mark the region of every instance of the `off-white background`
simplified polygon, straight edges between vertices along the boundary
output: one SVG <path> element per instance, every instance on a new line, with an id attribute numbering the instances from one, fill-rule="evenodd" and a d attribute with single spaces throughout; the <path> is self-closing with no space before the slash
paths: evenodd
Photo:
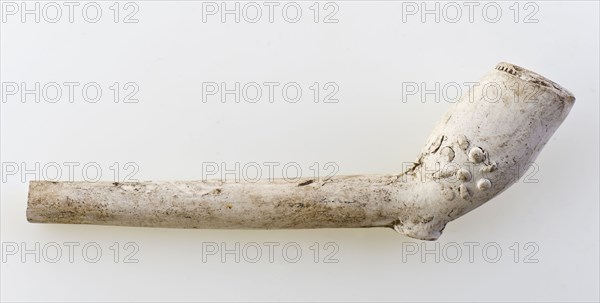
<path id="1" fill-rule="evenodd" d="M 56 103 L 11 97 L 1 102 L 1 159 L 4 167 L 1 194 L 1 239 L 4 246 L 1 267 L 1 300 L 12 301 L 314 300 L 327 301 L 482 300 L 599 300 L 598 156 L 599 152 L 599 3 L 536 1 L 538 23 L 523 23 L 524 10 L 516 23 L 510 2 L 499 2 L 503 15 L 498 23 L 487 22 L 477 8 L 472 24 L 465 15 L 455 24 L 412 16 L 403 23 L 401 2 L 338 1 L 337 24 L 314 23 L 310 2 L 298 2 L 304 12 L 300 23 L 287 23 L 276 8 L 274 22 L 231 22 L 221 23 L 216 15 L 202 22 L 202 4 L 189 1 L 165 2 L 136 2 L 138 24 L 114 23 L 111 2 L 98 2 L 104 11 L 100 23 L 85 23 L 78 8 L 72 24 L 64 15 L 59 23 L 22 21 L 11 15 L 1 24 L 0 75 L 2 83 L 98 82 L 104 91 L 101 101 L 90 105 L 78 95 L 72 104 L 64 97 Z M 463 248 L 459 263 L 448 262 L 456 253 L 448 248 L 429 255 L 406 255 L 407 250 L 423 243 L 384 229 L 291 231 L 222 231 L 30 224 L 25 219 L 28 180 L 44 178 L 43 173 L 7 175 L 8 165 L 25 163 L 28 168 L 55 162 L 97 163 L 102 169 L 102 180 L 114 180 L 111 164 L 119 162 L 122 180 L 125 162 L 133 162 L 139 169 L 134 180 L 202 179 L 202 162 L 228 163 L 298 163 L 308 177 L 311 164 L 333 162 L 340 168 L 337 174 L 398 173 L 404 163 L 414 160 L 435 122 L 451 104 L 402 95 L 402 82 L 446 83 L 475 81 L 501 61 L 507 61 L 537 71 L 572 91 L 577 98 L 574 108 L 536 161 L 537 169 L 491 202 L 448 225 L 438 243 L 451 249 L 455 243 Z M 215 98 L 202 102 L 202 82 L 299 82 L 304 98 L 292 105 L 277 97 L 275 102 L 220 102 Z M 296 243 L 303 249 L 299 263 L 287 262 L 278 248 L 270 263 L 265 245 L 258 263 L 234 259 L 203 255 L 202 244 L 215 242 L 233 248 L 236 243 Z M 37 263 L 34 255 L 8 254 L 5 250 L 14 243 L 28 247 L 57 243 L 63 247 L 61 260 L 49 263 L 50 251 Z M 314 82 L 334 82 L 340 87 L 335 104 L 314 103 L 309 86 Z M 114 82 L 138 84 L 137 104 L 114 103 L 109 86 Z M 123 263 L 123 249 L 115 262 L 111 244 L 137 244 L 136 263 Z M 102 259 L 95 264 L 84 260 L 80 248 L 87 243 L 97 243 L 102 249 Z M 495 242 L 503 251 L 497 263 L 486 261 L 480 247 Z M 324 263 L 324 244 L 334 242 L 336 263 Z M 71 264 L 65 242 L 79 243 Z M 465 242 L 477 243 L 472 263 Z M 316 263 L 311 246 L 315 241 L 322 247 Z M 533 246 L 535 263 L 523 263 Z M 510 245 L 521 246 L 517 261 Z M 81 165 L 73 177 L 82 181 Z M 62 180 L 67 179 L 68 169 L 62 165 Z"/>

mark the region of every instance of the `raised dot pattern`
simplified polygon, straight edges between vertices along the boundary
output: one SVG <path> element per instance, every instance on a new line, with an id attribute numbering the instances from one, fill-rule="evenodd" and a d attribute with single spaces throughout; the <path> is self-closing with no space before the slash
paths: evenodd
<path id="1" fill-rule="evenodd" d="M 489 157 L 483 149 L 477 146 L 472 146 L 470 141 L 465 135 L 461 134 L 456 137 L 454 146 L 463 151 L 463 155 L 458 160 L 464 157 L 470 162 L 482 167 L 478 169 L 480 173 L 488 173 L 496 171 L 498 167 L 496 162 L 489 162 Z M 470 185 L 474 178 L 474 171 L 464 168 L 449 170 L 455 174 L 447 174 L 443 173 L 437 174 L 437 177 L 447 178 L 453 175 L 461 182 L 457 188 L 459 197 L 466 200 L 471 198 L 474 194 Z M 452 141 L 450 140 L 450 145 L 439 147 L 438 149 L 441 161 L 448 162 L 452 162 L 456 159 L 457 155 L 452 145 Z M 492 186 L 492 181 L 484 177 L 480 177 L 475 182 L 473 188 L 477 191 L 488 191 Z M 449 200 L 454 200 L 456 187 L 444 186 L 441 193 L 444 199 Z"/>

